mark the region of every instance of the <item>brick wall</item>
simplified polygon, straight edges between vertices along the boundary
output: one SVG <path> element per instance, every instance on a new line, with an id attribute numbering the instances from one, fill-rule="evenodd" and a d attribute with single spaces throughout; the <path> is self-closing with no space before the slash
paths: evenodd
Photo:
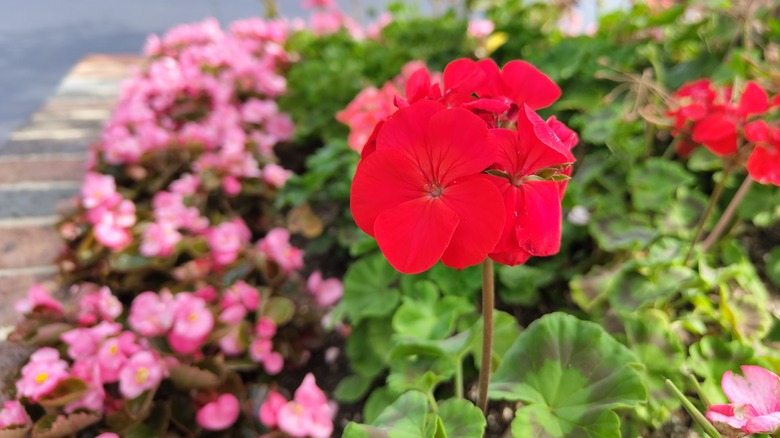
<path id="1" fill-rule="evenodd" d="M 98 138 L 103 124 L 109 116 L 117 97 L 121 81 L 129 76 L 133 68 L 140 64 L 140 58 L 135 56 L 90 55 L 77 64 L 63 80 L 56 92 L 26 124 L 12 133 L 8 142 L 0 148 L 0 300 L 7 305 L 0 306 L 0 326 L 12 324 L 16 319 L 12 304 L 25 294 L 31 283 L 42 281 L 52 281 L 57 274 L 53 261 L 62 245 L 52 226 L 57 221 L 57 208 L 68 202 L 78 191 L 82 177 L 87 147 Z"/>

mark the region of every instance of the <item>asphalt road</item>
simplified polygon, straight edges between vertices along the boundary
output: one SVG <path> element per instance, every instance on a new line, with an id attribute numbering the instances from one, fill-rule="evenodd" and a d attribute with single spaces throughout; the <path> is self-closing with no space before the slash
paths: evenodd
<path id="1" fill-rule="evenodd" d="M 264 9 L 261 0 L 1 0 L 0 5 L 0 148 L 4 145 L 11 131 L 24 122 L 53 93 L 61 79 L 78 60 L 89 53 L 140 53 L 148 33 L 160 33 L 177 24 L 198 21 L 208 17 L 215 17 L 224 25 L 240 18 L 263 15 Z M 281 14 L 288 17 L 305 17 L 307 13 L 301 9 L 301 0 L 278 0 Z M 338 0 L 342 10 L 352 11 L 358 3 L 364 8 L 382 6 L 386 0 Z"/>

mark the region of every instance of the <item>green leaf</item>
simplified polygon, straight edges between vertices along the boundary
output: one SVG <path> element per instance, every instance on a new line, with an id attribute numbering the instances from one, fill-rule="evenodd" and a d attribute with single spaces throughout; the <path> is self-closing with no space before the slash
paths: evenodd
<path id="1" fill-rule="evenodd" d="M 520 329 L 516 319 L 511 315 L 505 312 L 499 311 L 494 311 L 492 366 L 494 370 L 500 362 L 504 360 L 506 352 L 513 346 L 520 334 Z M 471 348 L 474 358 L 475 366 L 479 369 L 481 365 L 482 351 L 482 331 L 483 327 L 482 318 L 475 323 L 471 330 Z"/>
<path id="2" fill-rule="evenodd" d="M 36 421 L 33 427 L 32 434 L 32 438 L 57 438 L 71 435 L 88 427 L 98 422 L 101 418 L 98 414 L 83 412 L 77 412 L 66 415 L 59 415 L 51 414 L 45 415 Z"/>
<path id="3" fill-rule="evenodd" d="M 386 407 L 395 402 L 399 397 L 399 393 L 392 391 L 385 386 L 377 388 L 373 391 L 366 401 L 363 408 L 363 417 L 365 422 L 369 424 L 373 423 Z"/>
<path id="4" fill-rule="evenodd" d="M 487 422 L 480 409 L 476 407 L 473 403 L 463 399 L 449 399 L 439 404 L 437 413 L 440 418 L 446 432 L 447 438 L 479 438 L 483 436 Z"/>
<path id="5" fill-rule="evenodd" d="M 170 409 L 170 405 L 166 403 L 160 402 L 154 405 L 149 415 L 144 422 L 137 425 L 124 432 L 122 436 L 125 438 L 136 438 L 159 437 L 165 436 L 167 431 L 171 415 Z"/>
<path id="6" fill-rule="evenodd" d="M 600 248 L 612 252 L 623 249 L 639 249 L 644 247 L 652 241 L 657 235 L 657 231 L 651 227 L 647 219 L 642 216 L 622 216 L 613 215 L 602 217 L 594 217 L 589 223 L 589 228 L 592 234 L 596 239 Z"/>
<path id="7" fill-rule="evenodd" d="M 497 272 L 498 280 L 504 287 L 498 289 L 498 293 L 501 298 L 508 303 L 513 304 L 518 304 L 527 306 L 536 304 L 539 298 L 539 291 L 545 286 L 552 282 L 556 278 L 556 274 L 553 270 L 523 265 L 519 265 L 512 267 L 504 265 L 497 265 Z"/>
<path id="8" fill-rule="evenodd" d="M 340 381 L 334 392 L 334 398 L 340 402 L 347 403 L 351 403 L 359 401 L 370 388 L 373 382 L 373 378 L 369 378 L 359 375 L 352 375 L 344 378 Z"/>
<path id="9" fill-rule="evenodd" d="M 361 424 L 350 422 L 344 430 L 342 438 L 388 438 L 390 435 L 385 431 L 378 428 Z"/>
<path id="10" fill-rule="evenodd" d="M 517 409 L 512 425 L 512 433 L 514 437 L 559 438 L 620 438 L 620 424 L 617 414 L 609 410 L 585 412 L 576 422 L 569 422 L 550 410 L 547 406 L 534 404 Z"/>
<path id="11" fill-rule="evenodd" d="M 677 190 L 694 182 L 694 177 L 679 162 L 656 158 L 650 158 L 641 165 L 632 169 L 628 176 L 628 183 L 632 191 L 632 201 L 635 208 L 641 211 L 663 211 L 671 202 Z"/>
<path id="12" fill-rule="evenodd" d="M 43 406 L 48 408 L 61 407 L 79 399 L 85 394 L 88 389 L 87 383 L 80 379 L 73 377 L 69 377 L 59 382 L 50 393 L 40 399 L 38 403 Z"/>
<path id="13" fill-rule="evenodd" d="M 481 270 L 479 266 L 473 266 L 458 270 L 445 266 L 438 262 L 435 266 L 420 276 L 426 277 L 435 283 L 444 296 L 461 296 L 470 299 L 476 296 L 477 292 L 481 289 Z"/>
<path id="14" fill-rule="evenodd" d="M 387 366 L 387 359 L 391 349 L 392 326 L 388 317 L 383 319 L 368 319 L 355 326 L 353 331 L 347 340 L 346 351 L 351 367 L 355 372 L 368 378 L 372 378 L 379 374 Z"/>
<path id="15" fill-rule="evenodd" d="M 278 296 L 273 296 L 263 305 L 263 315 L 272 319 L 276 324 L 278 326 L 285 324 L 291 320 L 295 314 L 295 305 L 289 298 Z"/>
<path id="16" fill-rule="evenodd" d="M 616 416 L 608 411 L 617 408 L 635 406 L 646 399 L 646 392 L 640 377 L 634 368 L 637 358 L 631 351 L 610 336 L 598 325 L 561 313 L 547 314 L 529 326 L 506 353 L 490 385 L 490 395 L 495 398 L 523 401 L 527 404 L 517 414 L 531 422 L 522 427 L 524 431 L 546 431 L 547 435 L 534 436 L 581 436 L 606 437 L 619 436 L 619 423 Z"/>
<path id="17" fill-rule="evenodd" d="M 178 388 L 186 390 L 193 389 L 199 389 L 215 387 L 223 380 L 217 375 L 209 370 L 203 369 L 193 365 L 181 364 L 169 367 L 170 379 Z"/>
<path id="18" fill-rule="evenodd" d="M 682 385 L 682 370 L 685 358 L 683 348 L 677 336 L 672 330 L 669 315 L 659 309 L 648 309 L 625 317 L 625 328 L 628 346 L 636 353 L 640 362 L 645 366 L 639 372 L 648 391 L 648 403 L 635 408 L 637 415 L 643 420 L 650 423 L 657 428 L 667 421 L 672 413 L 679 408 L 680 404 L 677 399 L 668 393 L 665 381 L 669 378 L 673 379 L 675 383 Z"/>
<path id="19" fill-rule="evenodd" d="M 394 330 L 400 335 L 428 339 L 441 339 L 451 334 L 454 324 L 459 316 L 471 312 L 476 313 L 472 304 L 462 297 L 446 295 L 440 298 L 439 293 L 435 285 L 428 281 L 416 281 L 414 291 L 405 291 L 402 304 L 395 312 L 392 322 Z"/>
<path id="20" fill-rule="evenodd" d="M 780 246 L 776 246 L 769 254 L 766 263 L 766 275 L 775 286 L 780 286 Z"/>
<path id="21" fill-rule="evenodd" d="M 426 429 L 426 420 L 428 409 L 428 403 L 426 395 L 417 391 L 410 391 L 400 396 L 392 405 L 386 408 L 372 424 L 374 426 L 387 431 L 390 438 L 424 438 Z"/>
<path id="22" fill-rule="evenodd" d="M 340 305 L 353 324 L 358 324 L 365 318 L 386 316 L 392 314 L 396 308 L 400 299 L 400 292 L 391 285 L 398 279 L 400 274 L 387 262 L 381 253 L 374 253 L 355 262 L 348 270 L 344 278 L 344 294 Z"/>

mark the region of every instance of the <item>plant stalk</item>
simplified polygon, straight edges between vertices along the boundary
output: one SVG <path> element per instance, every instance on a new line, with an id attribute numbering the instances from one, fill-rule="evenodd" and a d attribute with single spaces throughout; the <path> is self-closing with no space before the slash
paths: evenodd
<path id="1" fill-rule="evenodd" d="M 725 230 L 728 224 L 731 220 L 737 208 L 746 195 L 753 182 L 753 180 L 748 174 L 729 204 L 713 230 L 704 241 L 702 247 L 702 253 L 706 253 L 721 236 Z"/>
<path id="2" fill-rule="evenodd" d="M 458 399 L 463 399 L 464 397 L 463 369 L 463 358 L 458 356 L 456 365 L 455 376 L 455 394 Z"/>
<path id="3" fill-rule="evenodd" d="M 487 414 L 488 388 L 490 381 L 493 340 L 493 312 L 495 299 L 494 296 L 494 267 L 492 259 L 486 258 L 482 263 L 482 304 L 483 326 L 482 349 L 482 357 L 479 378 L 478 406 L 486 416 Z"/>
<path id="4" fill-rule="evenodd" d="M 727 180 L 730 173 L 733 168 L 734 167 L 730 165 L 725 166 L 721 180 L 719 181 L 709 199 L 708 203 L 697 224 L 696 225 L 696 233 L 689 246 L 688 252 L 683 265 L 687 265 L 694 251 L 695 245 L 699 241 L 705 225 L 714 208 L 721 196 Z"/>

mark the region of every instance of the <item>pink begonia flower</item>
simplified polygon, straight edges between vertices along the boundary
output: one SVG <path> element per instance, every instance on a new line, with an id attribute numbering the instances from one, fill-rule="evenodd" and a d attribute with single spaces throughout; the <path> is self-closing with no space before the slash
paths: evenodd
<path id="1" fill-rule="evenodd" d="M 118 336 L 105 340 L 99 349 L 96 356 L 103 383 L 110 383 L 118 380 L 120 371 L 130 356 L 142 349 L 136 342 L 135 334 L 126 330 Z"/>
<path id="2" fill-rule="evenodd" d="M 209 285 L 195 291 L 193 294 L 195 296 L 202 299 L 208 303 L 213 302 L 218 298 L 219 293 L 214 287 Z"/>
<path id="3" fill-rule="evenodd" d="M 68 370 L 68 365 L 65 361 L 60 359 L 59 352 L 52 348 L 44 346 L 31 355 L 30 360 L 22 369 L 22 377 L 16 384 L 18 396 L 30 398 L 31 400 L 36 401 L 48 394 L 55 388 L 58 383 L 69 376 Z"/>
<path id="4" fill-rule="evenodd" d="M 31 424 L 31 420 L 26 412 L 26 411 L 19 401 L 15 400 L 3 402 L 3 407 L 0 411 L 0 429 L 12 427 L 26 426 Z"/>
<path id="5" fill-rule="evenodd" d="M 262 338 L 269 339 L 275 335 L 277 331 L 277 325 L 271 318 L 267 317 L 261 317 L 257 322 L 255 329 L 255 334 Z"/>
<path id="6" fill-rule="evenodd" d="M 103 286 L 97 291 L 88 293 L 81 298 L 79 302 L 79 312 L 78 321 L 82 324 L 91 324 L 100 321 L 113 321 L 122 313 L 123 307 L 121 303 L 116 296 L 115 297 L 107 286 Z"/>
<path id="7" fill-rule="evenodd" d="M 261 100 L 254 98 L 250 98 L 243 106 L 241 109 L 241 114 L 244 121 L 249 123 L 260 124 L 279 112 L 277 103 L 273 100 Z"/>
<path id="8" fill-rule="evenodd" d="M 262 177 L 264 182 L 269 185 L 278 188 L 283 187 L 288 179 L 293 176 L 293 172 L 284 168 L 276 163 L 268 163 L 263 169 Z"/>
<path id="9" fill-rule="evenodd" d="M 82 204 L 85 208 L 90 209 L 94 208 L 109 200 L 115 199 L 116 191 L 116 184 L 114 178 L 110 175 L 106 175 L 94 172 L 87 172 L 81 190 Z"/>
<path id="10" fill-rule="evenodd" d="M 134 202 L 127 200 L 123 200 L 112 210 L 101 207 L 91 210 L 88 218 L 94 226 L 94 234 L 99 243 L 107 247 L 116 251 L 120 251 L 129 245 L 132 241 L 132 235 L 128 229 L 134 225 L 136 220 Z"/>
<path id="11" fill-rule="evenodd" d="M 260 338 L 253 340 L 249 347 L 249 352 L 250 358 L 254 361 L 259 363 L 263 363 L 265 359 L 272 351 L 273 345 L 271 340 L 267 338 Z"/>
<path id="12" fill-rule="evenodd" d="M 33 284 L 28 290 L 27 297 L 20 300 L 15 303 L 15 307 L 16 312 L 25 315 L 33 312 L 36 308 L 50 310 L 58 314 L 62 314 L 63 310 L 62 304 L 58 301 L 51 297 L 48 291 L 40 284 Z"/>
<path id="13" fill-rule="evenodd" d="M 321 272 L 317 271 L 311 274 L 307 282 L 307 289 L 314 297 L 315 302 L 322 307 L 328 307 L 333 305 L 342 297 L 344 290 L 343 282 L 336 278 L 331 278 L 323 280 Z"/>
<path id="14" fill-rule="evenodd" d="M 110 432 L 105 432 L 96 436 L 95 438 L 121 438 L 116 433 Z"/>
<path id="15" fill-rule="evenodd" d="M 284 113 L 280 113 L 270 117 L 266 122 L 265 127 L 268 133 L 273 136 L 279 141 L 285 141 L 291 139 L 294 133 L 295 126 L 290 116 Z"/>
<path id="16" fill-rule="evenodd" d="M 246 349 L 246 344 L 242 337 L 241 328 L 240 324 L 235 326 L 231 327 L 230 331 L 218 341 L 218 345 L 225 356 L 234 357 L 242 354 Z"/>
<path id="17" fill-rule="evenodd" d="M 222 180 L 223 191 L 229 196 L 236 196 L 240 193 L 241 189 L 241 183 L 239 179 L 235 176 L 231 175 L 225 175 Z"/>
<path id="18" fill-rule="evenodd" d="M 722 383 L 723 390 L 731 404 L 710 405 L 705 414 L 708 420 L 715 424 L 720 423 L 748 434 L 758 433 L 773 434 L 780 426 L 780 377 L 770 371 L 758 366 L 745 365 L 740 367 L 745 377 L 726 371 L 723 376 Z"/>
<path id="19" fill-rule="evenodd" d="M 262 239 L 258 242 L 257 246 L 260 251 L 266 254 L 269 258 L 277 263 L 282 271 L 288 274 L 295 270 L 303 267 L 303 251 L 290 245 L 289 240 L 290 234 L 285 228 L 274 228 Z"/>
<path id="20" fill-rule="evenodd" d="M 216 265 L 226 265 L 235 261 L 243 246 L 247 243 L 251 237 L 251 232 L 240 218 L 236 218 L 230 221 L 224 222 L 216 226 L 209 229 L 206 234 L 206 240 L 212 252 L 212 259 Z"/>
<path id="21" fill-rule="evenodd" d="M 391 24 L 393 20 L 393 16 L 388 11 L 384 11 L 372 22 L 367 25 L 365 32 L 367 38 L 372 39 L 378 39 L 381 35 L 382 30 L 390 24 Z"/>
<path id="22" fill-rule="evenodd" d="M 270 351 L 262 360 L 265 372 L 270 375 L 275 375 L 279 373 L 283 369 L 284 365 L 284 359 L 282 355 L 278 352 Z"/>
<path id="23" fill-rule="evenodd" d="M 199 426 L 207 430 L 214 431 L 224 430 L 233 425 L 238 418 L 240 411 L 240 407 L 238 399 L 232 394 L 227 393 L 221 395 L 214 401 L 208 403 L 198 410 L 196 414 L 196 420 Z"/>
<path id="24" fill-rule="evenodd" d="M 74 360 L 80 360 L 94 355 L 105 338 L 121 333 L 122 327 L 120 323 L 104 322 L 89 328 L 76 328 L 68 331 L 60 335 L 60 339 L 68 345 L 68 355 Z"/>
<path id="25" fill-rule="evenodd" d="M 236 282 L 225 291 L 220 304 L 224 308 L 230 307 L 236 304 L 240 304 L 248 311 L 255 311 L 260 301 L 259 291 L 242 280 Z"/>
<path id="26" fill-rule="evenodd" d="M 125 364 L 120 372 L 119 379 L 119 389 L 122 396 L 128 399 L 133 399 L 137 397 L 147 390 L 157 387 L 165 375 L 165 371 L 161 362 L 154 354 L 148 351 L 141 351 L 132 355 Z"/>
<path id="27" fill-rule="evenodd" d="M 328 403 L 326 396 L 317 386 L 313 375 L 309 372 L 295 393 L 294 399 L 279 408 L 276 417 L 278 428 L 282 431 L 295 437 L 329 438 L 333 431 L 333 419 L 334 410 Z"/>
<path id="28" fill-rule="evenodd" d="M 138 295 L 132 302 L 128 318 L 128 322 L 130 326 L 134 331 L 143 336 L 156 336 L 164 334 L 169 330 L 173 323 L 174 300 L 170 292 L 164 291 L 159 294 L 151 291 L 147 291 Z"/>
<path id="29" fill-rule="evenodd" d="M 167 257 L 173 254 L 175 246 L 182 238 L 182 234 L 178 232 L 175 225 L 169 222 L 153 222 L 148 224 L 142 236 L 142 241 L 139 249 L 141 254 L 146 257 Z"/>
<path id="30" fill-rule="evenodd" d="M 73 365 L 71 369 L 71 375 L 81 379 L 87 383 L 87 391 L 78 399 L 66 405 L 64 409 L 65 413 L 71 413 L 78 409 L 88 409 L 100 413 L 104 412 L 106 405 L 106 395 L 101 376 L 100 368 L 91 357 L 83 360 L 77 360 Z"/>
<path id="31" fill-rule="evenodd" d="M 474 19 L 469 21 L 467 32 L 468 35 L 476 39 L 481 39 L 486 37 L 492 33 L 495 28 L 494 24 L 491 20 L 487 19 Z"/>
<path id="32" fill-rule="evenodd" d="M 278 412 L 281 407 L 285 405 L 288 401 L 284 396 L 275 391 L 271 390 L 261 406 L 259 412 L 259 419 L 264 425 L 272 429 L 277 427 L 278 419 Z"/>
<path id="33" fill-rule="evenodd" d="M 178 353 L 183 354 L 190 354 L 196 351 L 205 341 L 208 335 L 214 327 L 214 317 L 210 310 L 206 307 L 206 302 L 200 298 L 188 293 L 180 293 L 176 295 L 174 306 L 174 320 L 172 328 L 168 335 L 168 342 L 172 349 Z"/>
<path id="34" fill-rule="evenodd" d="M 185 196 L 193 195 L 197 190 L 200 185 L 200 178 L 190 173 L 186 173 L 181 175 L 178 179 L 172 182 L 169 186 L 170 191 L 177 194 Z"/>

